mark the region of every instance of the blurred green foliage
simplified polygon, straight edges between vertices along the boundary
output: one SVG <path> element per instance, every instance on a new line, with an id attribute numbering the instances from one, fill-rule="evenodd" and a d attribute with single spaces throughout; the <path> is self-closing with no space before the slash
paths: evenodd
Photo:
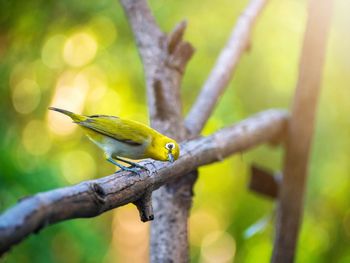
<path id="1" fill-rule="evenodd" d="M 48 112 L 47 107 L 52 105 L 90 114 L 97 113 L 116 115 L 147 122 L 147 109 L 142 68 L 130 29 L 118 1 L 84 1 L 0 0 L 0 111 L 0 210 L 4 211 L 21 197 L 113 173 L 114 168 L 103 160 L 103 156 L 68 119 Z M 350 262 L 350 211 L 349 207 L 350 139 L 350 88 L 350 61 L 348 24 L 350 3 L 346 1 L 336 1 L 313 148 L 311 159 L 309 183 L 303 227 L 298 248 L 297 262 Z M 268 217 L 274 213 L 275 203 L 249 192 L 246 188 L 251 162 L 275 170 L 281 169 L 282 150 L 261 146 L 248 153 L 236 155 L 222 162 L 200 168 L 201 175 L 195 188 L 194 205 L 191 218 L 191 257 L 193 262 L 269 262 L 272 248 L 273 222 L 255 235 L 247 238 L 244 234 L 251 225 L 264 216 Z M 258 21 L 254 32 L 251 51 L 244 56 L 227 91 L 219 103 L 204 132 L 208 134 L 258 111 L 274 107 L 289 108 L 297 78 L 299 56 L 306 18 L 306 0 L 271 0 Z M 135 207 L 127 206 L 92 219 L 82 219 L 64 222 L 50 227 L 31 237 L 12 249 L 1 261 L 10 262 L 147 262 L 147 225 L 139 222 Z M 196 52 L 187 69 L 182 88 L 184 111 L 188 111 L 239 15 L 248 1 L 171 1 L 151 0 L 150 4 L 156 18 L 163 30 L 170 31 L 176 23 L 185 18 L 190 22 L 185 37 L 196 47 Z"/>

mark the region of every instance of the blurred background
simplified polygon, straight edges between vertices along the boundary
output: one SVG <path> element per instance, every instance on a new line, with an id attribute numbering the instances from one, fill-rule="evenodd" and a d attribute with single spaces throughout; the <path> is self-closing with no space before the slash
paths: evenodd
<path id="1" fill-rule="evenodd" d="M 105 114 L 116 115 L 148 123 L 148 116 L 142 67 L 129 25 L 117 0 L 86 1 L 0 0 L 0 210 L 10 207 L 21 197 L 107 175 L 113 173 L 115 168 L 106 162 L 101 151 L 97 149 L 69 119 L 57 113 L 48 112 L 47 107 L 54 106 L 85 114 Z M 313 147 L 304 221 L 298 247 L 297 262 L 350 262 L 350 154 L 350 100 L 350 66 L 349 1 L 336 0 L 335 5 Z M 272 249 L 274 202 L 248 191 L 246 187 L 249 177 L 249 168 L 252 163 L 274 170 L 281 169 L 282 149 L 262 146 L 247 153 L 235 155 L 225 161 L 200 168 L 200 178 L 195 187 L 195 195 L 190 224 L 191 262 L 269 262 Z M 307 1 L 297 0 L 271 0 L 257 22 L 252 39 L 252 47 L 249 53 L 244 55 L 231 83 L 205 128 L 204 134 L 208 134 L 259 111 L 272 107 L 289 108 L 297 78 L 298 62 L 305 25 Z M 148 235 L 149 223 L 140 223 L 136 207 L 129 205 L 106 213 L 96 218 L 72 220 L 51 226 L 14 247 L 0 262 L 148 262 Z M 197 49 L 188 66 L 182 86 L 184 113 L 188 111 L 212 67 L 219 52 L 224 45 L 237 18 L 249 1 L 218 1 L 203 0 L 177 1 L 151 0 L 150 4 L 156 18 L 164 31 L 170 31 L 176 23 L 185 18 L 189 21 L 185 38 Z M 262 218 L 267 218 L 267 225 L 260 229 L 250 227 Z"/>

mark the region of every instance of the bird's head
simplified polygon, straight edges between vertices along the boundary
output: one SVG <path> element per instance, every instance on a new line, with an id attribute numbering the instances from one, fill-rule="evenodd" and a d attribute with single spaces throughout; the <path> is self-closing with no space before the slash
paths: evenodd
<path id="1" fill-rule="evenodd" d="M 173 162 L 178 159 L 180 151 L 179 146 L 176 141 L 172 140 L 169 140 L 169 141 L 165 143 L 165 151 L 167 156 L 167 160 L 172 163 Z"/>
<path id="2" fill-rule="evenodd" d="M 178 159 L 180 153 L 180 149 L 178 143 L 174 140 L 165 136 L 160 136 L 156 138 L 155 139 L 152 144 L 151 154 L 153 159 L 159 160 L 162 161 L 168 161 L 172 163 L 173 162 Z"/>

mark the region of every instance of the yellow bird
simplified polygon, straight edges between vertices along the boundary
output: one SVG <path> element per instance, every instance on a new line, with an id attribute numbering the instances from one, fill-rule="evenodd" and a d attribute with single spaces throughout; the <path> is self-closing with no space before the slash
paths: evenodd
<path id="1" fill-rule="evenodd" d="M 146 168 L 136 163 L 120 158 L 123 157 L 134 159 L 151 158 L 155 160 L 173 162 L 178 159 L 180 151 L 179 146 L 176 141 L 141 123 L 131 120 L 123 119 L 118 117 L 105 115 L 98 115 L 86 116 L 73 113 L 69 111 L 53 107 L 49 107 L 50 110 L 56 111 L 64 114 L 70 117 L 74 122 L 82 127 L 90 139 L 98 146 L 104 150 L 107 160 L 123 170 L 130 171 L 138 174 L 137 168 L 145 169 Z M 131 165 L 127 167 L 117 162 L 117 160 Z"/>

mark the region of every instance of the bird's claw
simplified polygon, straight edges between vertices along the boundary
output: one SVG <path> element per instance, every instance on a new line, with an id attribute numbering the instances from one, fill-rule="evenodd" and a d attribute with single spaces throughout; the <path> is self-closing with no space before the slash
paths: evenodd
<path id="1" fill-rule="evenodd" d="M 139 169 L 147 171 L 149 174 L 150 172 L 150 170 L 145 166 L 141 165 L 137 163 L 133 163 L 135 164 L 131 165 L 131 167 L 139 168 Z"/>
<path id="2" fill-rule="evenodd" d="M 129 167 L 125 167 L 121 169 L 125 171 L 131 172 L 138 175 L 138 176 L 142 176 L 142 172 L 139 170 L 138 169 L 144 170 L 148 172 L 150 172 L 149 169 L 143 166 L 139 165 L 140 166 L 133 165 Z"/>
<path id="3" fill-rule="evenodd" d="M 124 167 L 122 168 L 121 169 L 121 170 L 134 173 L 140 176 L 141 175 L 140 171 L 134 168 L 128 167 Z"/>

